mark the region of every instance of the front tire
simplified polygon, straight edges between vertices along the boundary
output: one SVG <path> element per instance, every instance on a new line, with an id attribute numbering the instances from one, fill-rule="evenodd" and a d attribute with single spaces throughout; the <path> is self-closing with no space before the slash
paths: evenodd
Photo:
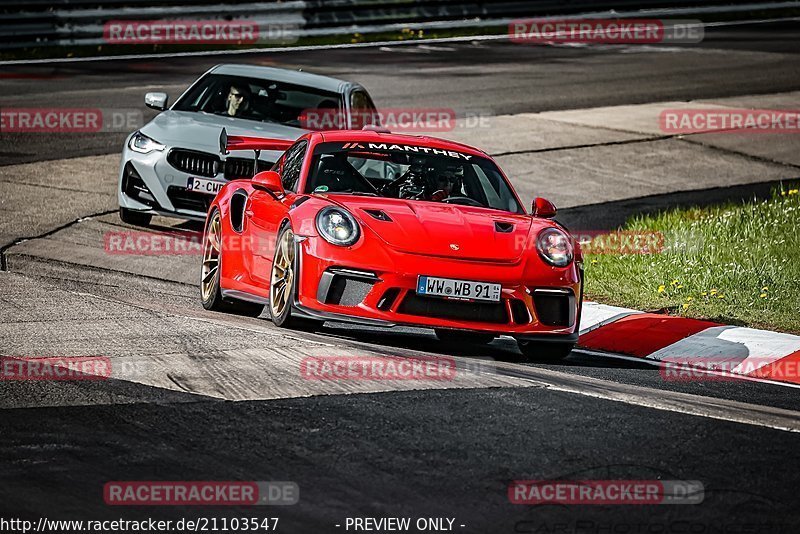
<path id="1" fill-rule="evenodd" d="M 121 207 L 119 209 L 119 216 L 122 222 L 135 226 L 148 226 L 152 219 L 152 215 L 150 214 L 139 212 Z"/>
<path id="2" fill-rule="evenodd" d="M 282 328 L 311 330 L 319 326 L 319 322 L 300 318 L 292 316 L 292 306 L 296 298 L 298 277 L 297 266 L 297 247 L 291 227 L 287 224 L 280 232 L 277 241 L 270 280 L 270 291 L 269 308 L 271 319 L 275 325 Z"/>
<path id="3" fill-rule="evenodd" d="M 220 284 L 220 278 L 222 254 L 221 219 L 219 211 L 215 208 L 209 219 L 203 242 L 203 260 L 201 270 L 201 296 L 203 307 L 208 310 L 254 317 L 258 317 L 263 311 L 264 306 L 260 304 L 231 299 L 223 299 Z"/>
<path id="4" fill-rule="evenodd" d="M 529 361 L 550 362 L 557 362 L 562 360 L 570 354 L 576 344 L 572 343 L 554 343 L 517 340 L 517 344 L 524 358 Z"/>

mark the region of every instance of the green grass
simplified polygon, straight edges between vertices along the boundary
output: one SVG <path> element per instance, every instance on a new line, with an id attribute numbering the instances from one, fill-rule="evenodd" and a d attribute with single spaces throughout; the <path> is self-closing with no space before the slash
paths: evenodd
<path id="1" fill-rule="evenodd" d="M 586 254 L 586 297 L 600 302 L 651 311 L 657 310 L 674 315 L 713 320 L 723 323 L 800 333 L 800 194 L 796 185 L 773 192 L 773 198 L 704 208 L 675 209 L 655 215 L 634 217 L 624 226 L 625 231 L 662 232 L 664 247 L 661 253 L 645 254 Z"/>

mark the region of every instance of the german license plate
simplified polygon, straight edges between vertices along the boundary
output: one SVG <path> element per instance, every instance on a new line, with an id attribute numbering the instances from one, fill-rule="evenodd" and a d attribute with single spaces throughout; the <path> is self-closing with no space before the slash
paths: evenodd
<path id="1" fill-rule="evenodd" d="M 497 302 L 500 300 L 501 288 L 501 284 L 495 283 L 480 282 L 424 276 L 418 276 L 417 293 L 419 295 L 459 299 L 476 300 Z"/>
<path id="2" fill-rule="evenodd" d="M 216 195 L 225 184 L 224 182 L 193 177 L 189 177 L 187 188 L 190 190 L 212 195 Z"/>

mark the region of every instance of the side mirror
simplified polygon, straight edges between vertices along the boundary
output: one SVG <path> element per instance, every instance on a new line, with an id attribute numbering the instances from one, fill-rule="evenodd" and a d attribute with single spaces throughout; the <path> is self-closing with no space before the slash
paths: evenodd
<path id="1" fill-rule="evenodd" d="M 163 111 L 167 108 L 168 96 L 166 93 L 158 92 L 148 92 L 145 96 L 145 105 L 150 108 L 160 111 Z"/>
<path id="2" fill-rule="evenodd" d="M 268 192 L 278 196 L 283 196 L 284 192 L 280 176 L 276 171 L 263 171 L 258 173 L 252 178 L 251 182 L 254 188 Z"/>
<path id="3" fill-rule="evenodd" d="M 541 197 L 536 197 L 532 204 L 532 215 L 535 217 L 550 219 L 555 217 L 557 210 L 554 204 L 548 200 Z"/>

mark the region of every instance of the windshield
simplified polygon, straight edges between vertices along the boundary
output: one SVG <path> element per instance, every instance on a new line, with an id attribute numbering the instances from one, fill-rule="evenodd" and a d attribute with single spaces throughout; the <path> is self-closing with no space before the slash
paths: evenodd
<path id="1" fill-rule="evenodd" d="M 304 193 L 346 193 L 448 203 L 490 208 L 518 213 L 525 213 L 508 184 L 495 164 L 488 159 L 455 151 L 420 146 L 365 142 L 357 143 L 328 142 L 319 144 L 314 152 L 311 170 Z"/>
<path id="2" fill-rule="evenodd" d="M 331 110 L 338 111 L 342 108 L 341 96 L 337 93 L 321 91 L 314 88 L 261 79 L 226 75 L 213 74 L 205 77 L 174 105 L 173 110 L 201 112 L 262 122 L 271 122 L 301 128 L 302 112 L 312 109 L 317 109 L 327 112 Z"/>

